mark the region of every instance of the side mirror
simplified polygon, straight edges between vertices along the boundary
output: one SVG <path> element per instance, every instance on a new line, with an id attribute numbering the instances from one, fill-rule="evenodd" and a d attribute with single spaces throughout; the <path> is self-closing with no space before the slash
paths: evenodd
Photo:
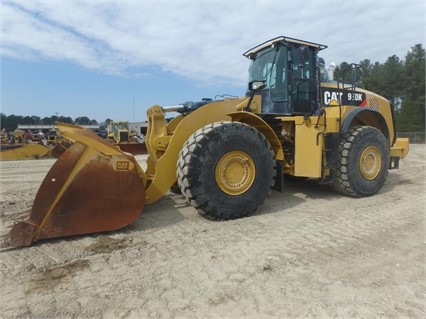
<path id="1" fill-rule="evenodd" d="M 265 81 L 251 81 L 253 82 L 249 82 L 248 86 L 248 90 L 251 91 L 256 91 L 264 88 L 266 84 Z"/>

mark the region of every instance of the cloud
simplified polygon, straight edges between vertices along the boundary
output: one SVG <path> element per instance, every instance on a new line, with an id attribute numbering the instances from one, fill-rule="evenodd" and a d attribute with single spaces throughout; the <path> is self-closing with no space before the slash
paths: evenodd
<path id="1" fill-rule="evenodd" d="M 402 1 L 398 2 L 378 1 L 238 1 L 178 2 L 146 1 L 142 2 L 64 1 L 60 2 L 40 1 L 8 1 L 3 4 L 1 29 L 2 37 L 1 54 L 19 59 L 41 59 L 67 61 L 104 73 L 122 76 L 147 76 L 150 72 L 165 71 L 196 81 L 203 85 L 218 84 L 241 84 L 246 81 L 248 61 L 241 56 L 243 52 L 261 42 L 280 35 L 285 35 L 329 45 L 323 54 L 330 62 L 357 62 L 368 57 L 372 61 L 384 60 L 395 53 L 402 59 L 411 46 L 424 41 L 424 1 Z"/>

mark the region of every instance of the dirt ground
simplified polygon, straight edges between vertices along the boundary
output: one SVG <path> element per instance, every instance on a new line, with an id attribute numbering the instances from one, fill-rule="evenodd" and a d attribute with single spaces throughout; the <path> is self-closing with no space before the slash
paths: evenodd
<path id="1" fill-rule="evenodd" d="M 120 231 L 44 241 L 23 249 L 1 250 L 0 255 L 0 318 L 371 318 L 426 318 L 425 260 L 425 185 L 426 145 L 411 145 L 408 157 L 400 162 L 400 169 L 390 171 L 387 182 L 378 195 L 369 198 L 355 199 L 336 194 L 327 187 L 310 181 L 289 184 L 283 194 L 274 191 L 255 216 L 227 222 L 215 222 L 204 219 L 178 195 L 170 194 L 146 209 L 135 223 Z M 20 213 L 30 208 L 38 188 L 54 159 L 0 162 L 0 234 L 5 235 Z M 144 156 L 138 159 L 143 164 Z"/>

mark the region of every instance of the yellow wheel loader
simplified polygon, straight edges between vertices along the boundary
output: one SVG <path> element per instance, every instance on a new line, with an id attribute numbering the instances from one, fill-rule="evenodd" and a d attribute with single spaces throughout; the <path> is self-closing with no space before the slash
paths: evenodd
<path id="1" fill-rule="evenodd" d="M 332 186 L 341 193 L 356 197 L 371 196 L 378 192 L 385 182 L 389 169 L 398 168 L 399 161 L 408 154 L 408 139 L 396 139 L 392 108 L 389 101 L 378 95 L 356 87 L 355 83 L 342 83 L 327 79 L 324 64 L 317 54 L 327 46 L 282 36 L 263 43 L 247 51 L 244 56 L 251 60 L 248 89 L 244 97 L 189 102 L 173 107 L 152 106 L 147 112 L 148 124 L 146 143 L 148 153 L 146 170 L 142 169 L 131 154 L 125 153 L 86 129 L 65 124 L 57 124 L 62 136 L 73 142 L 57 160 L 42 183 L 28 216 L 15 224 L 9 234 L 8 243 L 12 246 L 27 246 L 40 239 L 115 230 L 125 226 L 137 219 L 146 204 L 152 204 L 165 195 L 169 189 L 178 187 L 188 202 L 207 218 L 214 220 L 224 220 L 248 216 L 257 210 L 273 189 L 282 191 L 286 178 L 311 178 Z M 178 116 L 169 122 L 165 119 L 167 112 L 179 112 Z"/>

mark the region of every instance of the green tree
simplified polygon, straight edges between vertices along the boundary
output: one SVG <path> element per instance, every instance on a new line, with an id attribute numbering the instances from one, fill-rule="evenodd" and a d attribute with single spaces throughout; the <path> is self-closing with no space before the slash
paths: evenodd
<path id="1" fill-rule="evenodd" d="M 425 64 L 425 50 L 421 44 L 417 44 L 408 52 L 405 58 L 404 73 L 404 90 L 402 100 L 402 104 L 396 115 L 397 129 L 401 131 L 425 131 Z"/>
<path id="2" fill-rule="evenodd" d="M 41 122 L 41 118 L 39 116 L 33 115 L 32 114 L 31 118 L 33 122 L 32 123 L 28 123 L 28 124 L 32 124 L 37 125 L 42 124 Z"/>
<path id="3" fill-rule="evenodd" d="M 397 105 L 404 90 L 404 73 L 403 62 L 397 56 L 393 55 L 387 59 L 387 61 L 383 64 L 376 62 L 372 66 L 368 59 L 360 62 L 363 86 L 368 90 L 383 96 L 389 100 L 394 106 Z"/>
<path id="4" fill-rule="evenodd" d="M 34 124 L 34 121 L 32 117 L 30 116 L 25 116 L 24 118 L 23 116 L 22 123 L 18 123 L 21 124 Z"/>
<path id="5" fill-rule="evenodd" d="M 44 124 L 48 125 L 52 125 L 54 124 L 54 120 L 52 120 L 52 117 L 45 117 L 41 119 L 41 122 Z"/>
<path id="6" fill-rule="evenodd" d="M 371 71 L 373 66 L 372 65 L 370 60 L 369 59 L 365 59 L 359 63 L 360 74 L 361 80 L 361 84 L 364 88 L 367 85 L 371 77 Z"/>
<path id="7" fill-rule="evenodd" d="M 380 92 L 382 88 L 381 81 L 382 71 L 383 65 L 378 62 L 373 63 L 375 64 L 370 64 L 368 68 L 369 69 L 365 71 L 366 74 L 362 76 L 362 80 L 363 84 L 366 89 L 376 93 L 381 94 Z"/>
<path id="8" fill-rule="evenodd" d="M 59 116 L 58 119 L 58 121 L 64 123 L 73 124 L 74 122 L 72 118 L 71 117 Z"/>
<path id="9" fill-rule="evenodd" d="M 6 131 L 5 125 L 7 118 L 7 117 L 4 113 L 0 113 L 0 132 L 4 127 Z"/>
<path id="10" fill-rule="evenodd" d="M 343 82 L 350 82 L 351 80 L 351 71 L 350 73 L 351 68 L 350 64 L 346 62 L 342 62 L 341 64 L 337 66 L 334 72 L 334 78 L 336 81 Z"/>
<path id="11" fill-rule="evenodd" d="M 394 106 L 397 101 L 402 95 L 404 91 L 404 66 L 403 62 L 396 55 L 392 55 L 394 56 L 389 57 L 382 67 L 380 77 L 380 94 L 387 98 Z"/>
<path id="12" fill-rule="evenodd" d="M 80 125 L 90 125 L 91 123 L 90 119 L 86 116 L 80 116 L 75 119 L 75 124 Z"/>

